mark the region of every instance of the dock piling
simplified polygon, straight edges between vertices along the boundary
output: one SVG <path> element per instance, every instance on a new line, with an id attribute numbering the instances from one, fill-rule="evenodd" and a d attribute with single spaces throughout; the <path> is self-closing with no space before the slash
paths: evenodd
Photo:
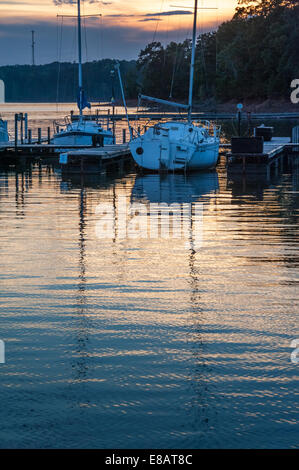
<path id="1" fill-rule="evenodd" d="M 41 139 L 42 141 L 41 134 L 41 128 L 38 128 L 38 144 L 41 144 Z"/>
<path id="2" fill-rule="evenodd" d="M 25 132 L 24 135 L 25 133 L 24 137 L 26 142 L 28 138 L 28 113 L 25 113 L 24 116 L 24 122 Z"/>
<path id="3" fill-rule="evenodd" d="M 14 136 L 15 148 L 15 152 L 17 152 L 18 142 L 18 114 L 15 114 L 15 124 L 14 122 L 15 126 L 14 125 L 15 129 Z"/>
<path id="4" fill-rule="evenodd" d="M 20 129 L 20 139 L 22 146 L 24 143 L 24 134 L 23 136 L 24 132 L 24 118 L 23 113 L 20 113 L 19 116 L 20 124 L 21 122 Z"/>

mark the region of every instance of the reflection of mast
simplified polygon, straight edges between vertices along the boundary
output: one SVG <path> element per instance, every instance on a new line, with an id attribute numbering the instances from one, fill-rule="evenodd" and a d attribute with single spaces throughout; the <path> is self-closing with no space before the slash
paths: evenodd
<path id="1" fill-rule="evenodd" d="M 87 370 L 86 359 L 88 355 L 87 351 L 88 335 L 88 321 L 85 315 L 86 303 L 86 285 L 85 244 L 85 227 L 86 193 L 84 188 L 82 185 L 79 195 L 79 238 L 78 242 L 79 250 L 79 264 L 78 287 L 78 294 L 77 298 L 78 310 L 78 324 L 76 330 L 76 336 L 77 346 L 76 351 L 78 355 L 76 363 L 77 380 L 83 380 L 86 376 Z"/>
<path id="2" fill-rule="evenodd" d="M 200 288 L 203 282 L 203 276 L 201 276 L 199 267 L 196 266 L 198 252 L 195 248 L 195 242 L 193 230 L 193 218 L 191 215 L 191 223 L 189 235 L 189 241 L 190 245 L 188 257 L 189 271 L 189 276 L 188 283 L 190 287 L 191 321 L 192 329 L 189 334 L 191 339 L 191 348 L 194 359 L 194 368 L 190 375 L 191 380 L 194 390 L 194 394 L 191 405 L 194 411 L 193 418 L 193 426 L 201 431 L 203 435 L 208 433 L 209 428 L 211 425 L 210 421 L 215 418 L 215 414 L 211 404 L 211 398 L 213 391 L 211 384 L 207 385 L 208 365 L 206 357 L 206 348 L 205 339 L 203 335 L 204 319 L 204 308 Z"/>
<path id="3" fill-rule="evenodd" d="M 84 188 L 81 188 L 79 202 L 79 217 L 80 215 L 79 224 L 79 250 L 80 254 L 79 259 L 79 264 L 80 270 L 79 277 L 80 281 L 79 286 L 79 290 L 85 292 L 85 287 L 86 279 L 85 274 L 86 270 L 85 265 L 85 240 L 84 236 L 85 226 L 85 216 L 86 194 Z"/>

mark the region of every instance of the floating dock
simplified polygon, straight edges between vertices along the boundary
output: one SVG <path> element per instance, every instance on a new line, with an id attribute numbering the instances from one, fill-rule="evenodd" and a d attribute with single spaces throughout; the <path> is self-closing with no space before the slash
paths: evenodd
<path id="1" fill-rule="evenodd" d="M 279 166 L 283 166 L 283 158 L 287 156 L 290 160 L 295 153 L 299 151 L 299 147 L 298 143 L 292 143 L 290 137 L 273 137 L 271 141 L 263 143 L 263 148 L 262 152 L 254 153 L 230 152 L 226 154 L 227 162 L 227 170 L 230 174 L 235 173 L 257 175 L 266 175 L 268 178 L 273 167 L 278 172 Z"/>
<path id="2" fill-rule="evenodd" d="M 126 162 L 133 162 L 133 161 L 128 144 L 120 144 L 118 145 L 107 145 L 103 147 L 81 149 L 68 151 L 60 154 L 60 160 L 62 171 L 70 173 L 100 173 L 113 165 L 117 165 L 120 169 Z"/>
<path id="3" fill-rule="evenodd" d="M 24 157 L 33 156 L 40 156 L 47 155 L 45 156 L 53 155 L 57 156 L 64 150 L 74 149 L 75 150 L 81 149 L 85 149 L 87 145 L 77 145 L 73 146 L 67 145 L 59 145 L 59 149 L 57 145 L 45 143 L 26 143 L 22 144 L 18 143 L 16 146 L 14 141 L 0 144 L 0 159 L 4 157 L 15 156 Z"/>

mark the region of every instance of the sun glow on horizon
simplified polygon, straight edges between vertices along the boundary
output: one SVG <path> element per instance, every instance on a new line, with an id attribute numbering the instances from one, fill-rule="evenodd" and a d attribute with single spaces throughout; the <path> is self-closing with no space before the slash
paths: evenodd
<path id="1" fill-rule="evenodd" d="M 136 59 L 141 49 L 154 40 L 166 44 L 172 41 L 181 42 L 187 38 L 191 39 L 193 18 L 193 0 L 141 0 L 137 3 L 120 0 L 81 0 L 81 15 L 102 15 L 101 18 L 95 17 L 82 18 L 82 25 L 85 31 L 83 37 L 88 43 L 89 50 L 83 60 L 87 61 L 107 58 Z M 76 60 L 74 52 L 74 35 L 76 26 L 77 0 L 44 0 L 41 4 L 40 0 L 8 0 L 0 2 L 0 39 L 3 52 L 0 65 L 30 63 L 31 51 L 31 29 L 36 30 L 37 50 L 37 63 L 41 64 L 60 60 L 71 61 Z M 232 18 L 238 0 L 199 0 L 198 23 L 198 33 L 214 30 L 223 22 Z M 59 59 L 57 50 L 59 46 L 58 32 L 63 23 L 63 53 Z M 73 17 L 60 19 L 56 15 L 65 15 Z"/>
<path id="2" fill-rule="evenodd" d="M 106 24 L 121 27 L 128 26 L 141 30 L 153 30 L 157 29 L 162 31 L 169 30 L 185 29 L 190 23 L 190 19 L 192 16 L 192 10 L 193 0 L 167 0 L 153 0 L 149 3 L 148 0 L 140 0 L 137 5 L 132 2 L 131 6 L 126 0 L 113 1 L 81 0 L 82 8 L 82 15 L 88 15 L 101 13 Z M 55 22 L 57 14 L 76 15 L 76 1 L 72 2 L 67 0 L 58 1 L 46 0 L 41 4 L 39 0 L 7 0 L 0 3 L 1 18 L 0 22 L 19 23 L 21 19 L 25 23 L 40 21 Z M 214 24 L 218 24 L 232 17 L 237 0 L 225 0 L 221 2 L 218 0 L 201 0 L 199 4 L 198 21 L 204 25 Z"/>

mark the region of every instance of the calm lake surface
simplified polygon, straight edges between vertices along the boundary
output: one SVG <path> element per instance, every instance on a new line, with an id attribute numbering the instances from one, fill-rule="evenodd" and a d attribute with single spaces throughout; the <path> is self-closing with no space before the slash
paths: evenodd
<path id="1" fill-rule="evenodd" d="M 107 176 L 77 178 L 62 176 L 58 165 L 48 164 L 0 168 L 1 269 L 0 316 L 0 338 L 6 344 L 6 364 L 0 364 L 0 448 L 299 448 L 298 365 L 291 361 L 291 341 L 299 338 L 298 323 L 299 244 L 298 231 L 299 207 L 299 167 L 285 167 L 284 171 L 269 181 L 228 180 L 223 163 L 215 172 L 188 175 L 138 175 L 132 170 Z M 171 213 L 160 218 L 158 235 L 140 231 L 140 225 L 149 227 L 151 207 L 159 202 L 172 207 Z M 132 208 L 131 217 L 142 216 L 126 236 L 121 236 L 120 204 L 125 202 L 127 208 Z M 168 233 L 166 224 L 178 215 L 185 229 L 180 238 L 175 238 L 172 224 Z M 202 222 L 201 243 L 196 245 L 196 230 Z M 193 216 L 195 208 L 200 210 L 197 221 Z"/>

